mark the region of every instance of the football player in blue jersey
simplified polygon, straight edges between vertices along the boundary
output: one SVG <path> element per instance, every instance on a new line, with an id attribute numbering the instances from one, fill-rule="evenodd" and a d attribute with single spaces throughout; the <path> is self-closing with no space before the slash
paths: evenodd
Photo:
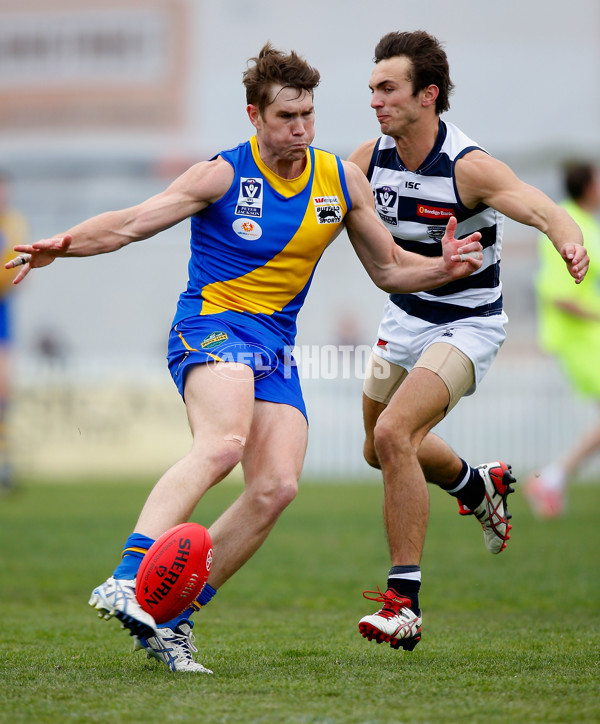
<path id="1" fill-rule="evenodd" d="M 294 52 L 286 54 L 266 44 L 244 73 L 248 115 L 255 132 L 252 139 L 190 168 L 161 193 L 131 208 L 103 213 L 49 239 L 14 247 L 20 255 L 6 265 L 10 268 L 23 264 L 15 282 L 19 283 L 34 268 L 44 267 L 60 257 L 86 256 L 115 251 L 132 242 L 143 240 L 191 217 L 191 251 L 188 286 L 180 296 L 168 344 L 168 366 L 185 403 L 193 438 L 190 452 L 167 471 L 152 490 L 123 549 L 122 560 L 108 580 L 94 589 L 89 602 L 104 617 L 116 616 L 135 637 L 138 646 L 176 671 L 209 672 L 193 658 L 191 613 L 209 601 L 217 591 L 261 546 L 283 510 L 295 497 L 306 448 L 308 424 L 297 371 L 289 353 L 294 343 L 296 319 L 322 252 L 345 227 L 356 252 L 375 284 L 392 293 L 431 288 L 468 275 L 481 266 L 480 233 L 471 234 L 460 242 L 453 238 L 454 219 L 442 241 L 443 255 L 431 259 L 402 250 L 376 216 L 370 187 L 359 167 L 313 147 L 315 113 L 312 95 L 320 74 Z M 135 577 L 142 558 L 155 539 L 173 526 L 188 520 L 205 492 L 241 463 L 246 487 L 240 496 L 209 528 L 215 550 L 210 577 L 195 606 L 175 620 L 159 626 L 135 599 Z"/>
<path id="2" fill-rule="evenodd" d="M 537 228 L 549 237 L 576 284 L 584 278 L 589 262 L 579 227 L 568 214 L 541 191 L 521 181 L 508 166 L 493 157 L 452 124 L 439 118 L 448 108 L 452 88 L 447 57 L 438 40 L 424 31 L 388 33 L 377 44 L 369 88 L 382 135 L 361 145 L 350 157 L 370 180 L 378 215 L 401 248 L 432 258 L 441 253 L 440 241 L 450 219 L 458 219 L 457 236 L 479 231 L 483 248 L 483 266 L 473 275 L 424 292 L 392 294 L 387 300 L 364 384 L 363 408 L 366 437 L 364 451 L 367 463 L 382 470 L 384 486 L 384 519 L 391 560 L 385 591 L 365 592 L 365 597 L 384 604 L 378 612 L 360 619 L 359 630 L 367 638 L 412 651 L 421 638 L 421 614 L 418 598 L 421 581 L 420 565 L 427 525 L 429 500 L 426 481 L 439 485 L 459 500 L 461 514 L 474 514 L 482 526 L 487 549 L 496 555 L 505 548 L 510 528 L 506 500 L 514 480 L 509 466 L 501 460 L 472 467 L 431 431 L 464 395 L 472 394 L 490 366 L 504 340 L 506 318 L 502 306 L 502 288 L 499 276 L 503 215 Z"/>

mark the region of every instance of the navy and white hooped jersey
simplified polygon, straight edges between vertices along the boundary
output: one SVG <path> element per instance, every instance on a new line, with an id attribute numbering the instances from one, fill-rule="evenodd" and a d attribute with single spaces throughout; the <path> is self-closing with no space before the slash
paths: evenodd
<path id="1" fill-rule="evenodd" d="M 227 322 L 270 332 L 287 344 L 293 345 L 296 331 L 296 317 L 303 304 L 321 255 L 340 229 L 351 204 L 341 160 L 335 155 L 313 147 L 308 148 L 306 168 L 296 179 L 282 179 L 266 166 L 260 157 L 255 135 L 250 141 L 218 154 L 234 168 L 234 181 L 224 196 L 191 219 L 191 255 L 188 267 L 189 278 L 187 288 L 180 296 L 173 326 L 187 317 L 214 315 Z"/>
<path id="2" fill-rule="evenodd" d="M 454 215 L 459 223 L 455 235 L 459 239 L 477 231 L 482 233 L 483 263 L 481 268 L 469 277 L 457 280 L 427 292 L 390 295 L 390 301 L 410 315 L 435 323 L 446 323 L 473 316 L 489 316 L 502 313 L 502 287 L 500 279 L 500 259 L 503 224 L 503 216 L 491 207 L 481 204 L 474 209 L 469 209 L 463 205 L 457 191 L 454 171 L 456 161 L 472 150 L 484 150 L 453 125 L 440 120 L 438 135 L 434 146 L 422 165 L 414 172 L 404 167 L 392 137 L 384 135 L 376 142 L 367 175 L 373 190 L 377 212 L 399 245 L 406 250 L 428 256 L 442 256 L 441 241 L 449 217 Z"/>

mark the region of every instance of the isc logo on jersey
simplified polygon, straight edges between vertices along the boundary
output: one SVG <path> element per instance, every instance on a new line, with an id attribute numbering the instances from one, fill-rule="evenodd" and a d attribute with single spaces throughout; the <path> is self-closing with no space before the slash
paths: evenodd
<path id="1" fill-rule="evenodd" d="M 325 197 L 317 197 L 313 198 L 317 220 L 318 224 L 336 224 L 342 222 L 342 213 L 340 204 L 337 196 L 329 196 Z"/>

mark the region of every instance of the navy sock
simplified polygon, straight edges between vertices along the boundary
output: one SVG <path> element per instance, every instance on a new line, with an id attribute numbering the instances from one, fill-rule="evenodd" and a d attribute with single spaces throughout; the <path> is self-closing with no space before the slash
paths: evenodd
<path id="1" fill-rule="evenodd" d="M 398 594 L 410 598 L 411 602 L 410 608 L 415 614 L 420 615 L 419 600 L 419 593 L 421 585 L 421 575 L 420 566 L 414 565 L 403 565 L 399 566 L 394 566 L 389 570 L 387 583 L 388 589 L 392 589 Z"/>
<path id="2" fill-rule="evenodd" d="M 121 562 L 114 571 L 113 577 L 117 579 L 131 579 L 135 578 L 144 555 L 154 542 L 154 539 L 148 537 L 137 533 L 132 533 L 128 538 L 125 544 Z"/>
<path id="3" fill-rule="evenodd" d="M 485 485 L 478 469 L 470 467 L 463 459 L 461 472 L 457 478 L 446 491 L 452 496 L 459 499 L 462 504 L 473 510 L 478 507 L 483 500 L 485 495 Z"/>

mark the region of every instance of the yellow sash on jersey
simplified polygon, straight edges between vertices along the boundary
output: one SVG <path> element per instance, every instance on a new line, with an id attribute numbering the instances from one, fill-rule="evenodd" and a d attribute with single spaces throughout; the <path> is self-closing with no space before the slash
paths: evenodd
<path id="1" fill-rule="evenodd" d="M 312 187 L 305 213 L 297 231 L 283 249 L 265 264 L 244 275 L 231 280 L 215 282 L 204 287 L 202 293 L 204 301 L 201 314 L 206 315 L 219 313 L 228 310 L 269 315 L 281 310 L 305 288 L 321 255 L 339 229 L 341 223 L 320 223 L 317 213 L 320 199 L 337 197 L 342 219 L 348 211 L 340 180 L 336 156 L 314 148 L 315 167 Z M 267 183 L 280 194 L 289 198 L 301 192 L 309 181 L 311 173 L 311 158 L 308 150 L 306 168 L 298 178 L 289 180 L 279 177 L 263 163 L 259 156 L 256 138 L 252 137 L 251 142 L 254 159 Z"/>

